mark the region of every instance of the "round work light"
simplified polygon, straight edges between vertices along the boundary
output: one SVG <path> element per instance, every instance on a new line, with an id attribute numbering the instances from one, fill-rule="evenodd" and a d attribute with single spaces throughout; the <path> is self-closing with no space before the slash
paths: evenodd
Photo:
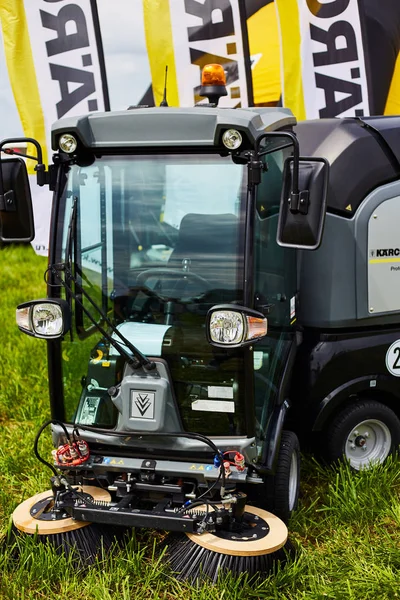
<path id="1" fill-rule="evenodd" d="M 66 153 L 74 153 L 77 147 L 77 141 L 75 137 L 73 135 L 69 134 L 63 134 L 59 139 L 59 146 L 62 151 Z"/>
<path id="2" fill-rule="evenodd" d="M 235 150 L 240 147 L 242 141 L 242 137 L 239 131 L 234 129 L 230 129 L 225 131 L 222 137 L 222 141 L 225 146 L 226 147 L 231 150 Z"/>

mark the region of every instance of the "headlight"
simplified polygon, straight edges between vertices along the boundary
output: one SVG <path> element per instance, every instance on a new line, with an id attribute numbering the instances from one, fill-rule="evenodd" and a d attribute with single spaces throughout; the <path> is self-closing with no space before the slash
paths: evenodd
<path id="1" fill-rule="evenodd" d="M 243 338 L 244 326 L 243 316 L 239 313 L 226 310 L 228 311 L 215 311 L 211 316 L 209 328 L 211 339 L 213 341 L 222 344 L 237 344 L 241 342 Z"/>
<path id="2" fill-rule="evenodd" d="M 212 308 L 209 312 L 207 318 L 208 323 L 207 330 L 209 341 L 212 345 L 220 347 L 228 346 L 233 347 L 243 346 L 262 338 L 267 334 L 267 320 L 262 314 L 247 308 L 243 307 L 228 305 L 220 305 Z"/>
<path id="3" fill-rule="evenodd" d="M 77 147 L 77 141 L 75 137 L 73 135 L 69 134 L 64 134 L 60 136 L 59 141 L 59 146 L 62 151 L 66 153 L 74 153 Z"/>
<path id="4" fill-rule="evenodd" d="M 25 303 L 17 307 L 16 316 L 17 324 L 21 331 L 38 338 L 51 339 L 59 338 L 68 331 L 70 324 L 70 316 L 68 304 L 63 300 L 41 300 Z"/>
<path id="5" fill-rule="evenodd" d="M 36 334 L 46 337 L 60 336 L 63 331 L 63 323 L 62 312 L 60 306 L 54 304 L 46 303 L 44 304 L 40 304 L 33 306 L 32 315 L 32 320 L 33 328 Z"/>

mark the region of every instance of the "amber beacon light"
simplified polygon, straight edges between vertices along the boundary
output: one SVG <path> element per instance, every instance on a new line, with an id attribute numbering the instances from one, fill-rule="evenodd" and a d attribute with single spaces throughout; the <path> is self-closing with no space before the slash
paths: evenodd
<path id="1" fill-rule="evenodd" d="M 209 64 L 204 67 L 202 74 L 202 86 L 226 86 L 226 78 L 224 70 L 222 66 L 218 64 Z"/>
<path id="2" fill-rule="evenodd" d="M 200 95 L 208 98 L 210 103 L 217 105 L 220 97 L 227 95 L 226 84 L 226 78 L 224 70 L 222 66 L 218 64 L 207 64 L 203 69 L 202 73 Z"/>

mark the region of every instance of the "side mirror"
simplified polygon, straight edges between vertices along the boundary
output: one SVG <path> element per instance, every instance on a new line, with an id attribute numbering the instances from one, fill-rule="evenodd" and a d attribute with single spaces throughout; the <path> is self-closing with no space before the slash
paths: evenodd
<path id="1" fill-rule="evenodd" d="M 327 160 L 322 158 L 310 158 L 302 157 L 296 163 L 291 156 L 285 162 L 283 173 L 283 182 L 277 233 L 277 243 L 281 246 L 312 250 L 317 249 L 321 243 L 326 211 L 328 182 L 329 176 L 329 164 Z M 293 171 L 298 165 L 298 174 Z M 297 174 L 298 186 L 296 190 L 296 176 Z"/>
<path id="2" fill-rule="evenodd" d="M 29 181 L 25 161 L 21 158 L 15 157 L 10 159 L 0 160 L 0 240 L 3 242 L 30 242 L 34 237 L 34 225 L 31 194 Z"/>

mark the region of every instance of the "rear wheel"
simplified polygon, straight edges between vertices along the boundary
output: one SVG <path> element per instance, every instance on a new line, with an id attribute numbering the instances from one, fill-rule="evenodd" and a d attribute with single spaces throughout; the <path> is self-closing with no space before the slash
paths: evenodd
<path id="1" fill-rule="evenodd" d="M 295 433 L 288 431 L 283 431 L 282 434 L 275 475 L 266 478 L 263 485 L 254 486 L 255 490 L 251 497 L 258 506 L 273 513 L 285 522 L 289 520 L 291 513 L 297 508 L 300 483 L 300 448 L 298 439 Z"/>
<path id="2" fill-rule="evenodd" d="M 347 407 L 339 413 L 329 426 L 326 432 L 326 453 L 328 460 L 333 461 L 343 458 L 348 461 L 351 467 L 356 470 L 367 468 L 374 464 L 381 463 L 392 453 L 397 450 L 400 444 L 400 421 L 396 414 L 389 407 L 376 401 L 370 400 L 365 400 Z"/>

